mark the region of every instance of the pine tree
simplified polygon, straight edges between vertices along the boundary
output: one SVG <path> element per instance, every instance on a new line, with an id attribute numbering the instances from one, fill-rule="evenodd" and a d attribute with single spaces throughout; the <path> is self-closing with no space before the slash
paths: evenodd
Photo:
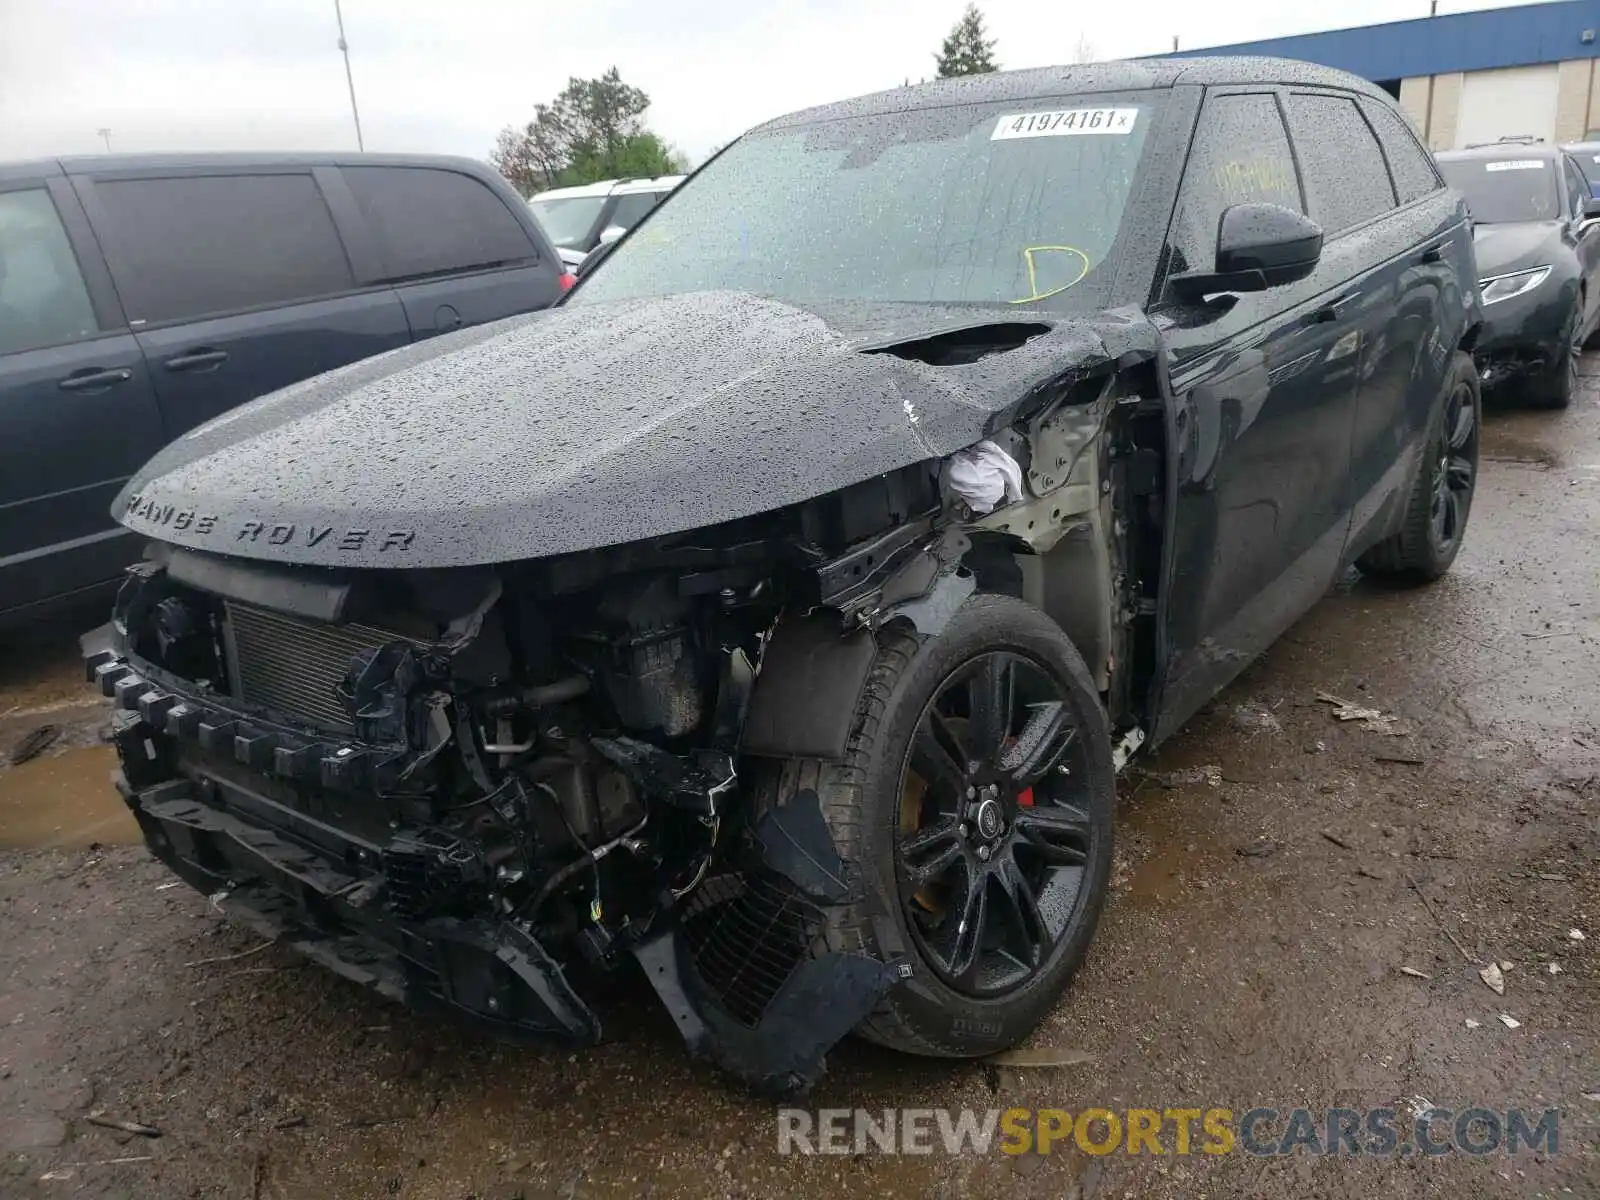
<path id="1" fill-rule="evenodd" d="M 969 4 L 960 19 L 943 42 L 940 52 L 936 54 L 937 76 L 943 78 L 996 71 L 1000 66 L 993 58 L 994 40 L 986 38 L 982 14 L 975 4 Z"/>

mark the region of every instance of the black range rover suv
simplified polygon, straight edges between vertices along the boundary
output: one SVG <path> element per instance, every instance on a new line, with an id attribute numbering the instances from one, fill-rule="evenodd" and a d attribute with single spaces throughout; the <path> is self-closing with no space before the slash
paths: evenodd
<path id="1" fill-rule="evenodd" d="M 1479 382 L 1468 353 L 1481 320 L 1467 216 L 1387 96 L 1351 76 L 1283 61 L 1210 59 L 1033 70 L 904 88 L 780 118 L 748 133 L 677 190 L 550 312 L 449 335 L 287 389 L 189 433 L 143 468 L 117 502 L 121 522 L 154 542 L 121 591 L 108 641 L 90 645 L 90 673 L 118 702 L 123 791 L 155 854 L 237 917 L 394 996 L 463 1012 L 504 1030 L 592 1043 L 603 1031 L 593 976 L 639 966 L 693 1049 L 767 1088 L 804 1087 L 848 1031 L 921 1055 L 982 1056 L 1022 1039 L 1047 1012 L 1084 958 L 1108 884 L 1116 770 L 1139 746 L 1164 739 L 1321 596 L 1345 565 L 1421 582 L 1446 572 L 1462 543 L 1477 469 Z"/>

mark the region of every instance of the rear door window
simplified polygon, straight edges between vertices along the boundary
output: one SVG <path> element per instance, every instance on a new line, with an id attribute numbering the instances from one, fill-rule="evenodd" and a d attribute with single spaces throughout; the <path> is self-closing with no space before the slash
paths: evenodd
<path id="1" fill-rule="evenodd" d="M 1407 204 L 1440 189 L 1444 186 L 1433 164 L 1431 156 L 1424 150 L 1400 113 L 1379 101 L 1362 101 L 1362 107 L 1378 136 L 1389 162 L 1399 202 Z"/>
<path id="2" fill-rule="evenodd" d="M 152 324 L 309 300 L 352 289 L 353 275 L 326 203 L 311 174 L 286 173 L 172 177 L 151 179 L 98 180 L 93 184 L 107 257 L 130 322 Z"/>
<path id="3" fill-rule="evenodd" d="M 343 174 L 360 209 L 377 236 L 387 266 L 386 279 L 396 281 L 525 262 L 538 258 L 536 245 L 499 196 L 481 182 L 461 173 L 442 169 L 391 167 L 344 167 Z"/>
<path id="4" fill-rule="evenodd" d="M 1347 97 L 1296 93 L 1287 97 L 1289 120 L 1304 179 L 1310 215 L 1330 237 L 1394 209 L 1397 202 L 1388 169 L 1375 136 L 1353 100 Z"/>
<path id="5" fill-rule="evenodd" d="M 82 273 L 54 204 L 45 188 L 0 192 L 0 355 L 70 343 L 95 335 L 99 331 Z"/>
<path id="6" fill-rule="evenodd" d="M 1215 261 L 1218 229 L 1223 211 L 1236 204 L 1255 202 L 1273 203 L 1301 213 L 1305 212 L 1288 139 L 1275 96 L 1269 93 L 1212 95 L 1206 102 L 1184 174 L 1171 240 L 1172 272 L 1211 271 Z"/>

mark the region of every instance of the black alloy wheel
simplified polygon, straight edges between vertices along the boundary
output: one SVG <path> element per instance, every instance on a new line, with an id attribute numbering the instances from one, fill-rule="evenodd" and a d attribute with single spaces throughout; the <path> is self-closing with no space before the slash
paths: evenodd
<path id="1" fill-rule="evenodd" d="M 1448 395 L 1441 425 L 1434 465 L 1429 531 L 1432 548 L 1437 556 L 1443 557 L 1452 553 L 1464 530 L 1473 495 L 1478 458 L 1478 431 L 1477 408 L 1471 386 L 1458 380 Z"/>
<path id="2" fill-rule="evenodd" d="M 1093 820 L 1086 743 L 1073 721 L 1066 683 L 1038 662 L 1016 652 L 992 651 L 976 655 L 948 674 L 923 709 L 902 768 L 895 866 L 905 924 L 924 962 L 953 990 L 972 997 L 997 997 L 1024 985 L 1048 968 L 1085 901 L 1085 874 L 1103 825 Z"/>
<path id="3" fill-rule="evenodd" d="M 752 761 L 749 775 L 756 812 L 813 791 L 836 847 L 860 883 L 851 900 L 830 908 L 813 953 L 863 954 L 894 965 L 896 982 L 855 1032 L 871 1040 L 909 1053 L 976 1058 L 1019 1043 L 1044 1019 L 1085 959 L 1109 888 L 1115 829 L 1116 781 L 1111 729 L 1094 676 L 1066 632 L 1042 610 L 1008 594 L 972 595 L 934 634 L 894 621 L 877 631 L 873 662 L 855 706 L 843 757 Z"/>

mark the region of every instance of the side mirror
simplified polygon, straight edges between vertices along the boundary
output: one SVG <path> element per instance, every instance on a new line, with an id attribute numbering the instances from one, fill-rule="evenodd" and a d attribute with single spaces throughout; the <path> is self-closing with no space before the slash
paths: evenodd
<path id="1" fill-rule="evenodd" d="M 619 225 L 611 225 L 603 229 L 598 238 L 598 245 L 603 246 L 617 242 L 626 233 L 626 229 Z"/>
<path id="2" fill-rule="evenodd" d="M 1192 272 L 1172 277 L 1169 282 L 1176 294 L 1185 299 L 1197 299 L 1211 293 L 1258 291 L 1307 278 L 1319 262 L 1323 240 L 1321 227 L 1304 215 L 1274 203 L 1254 202 L 1234 205 L 1224 211 L 1219 224 L 1218 247 L 1213 273 Z"/>
<path id="3" fill-rule="evenodd" d="M 1586 220 L 1600 218 L 1600 198 L 1592 197 L 1585 200 L 1583 208 L 1583 218 Z"/>
<path id="4" fill-rule="evenodd" d="M 578 279 L 586 278 L 609 254 L 616 246 L 616 239 L 609 241 L 603 241 L 593 250 L 587 253 L 576 269 L 575 274 Z"/>

